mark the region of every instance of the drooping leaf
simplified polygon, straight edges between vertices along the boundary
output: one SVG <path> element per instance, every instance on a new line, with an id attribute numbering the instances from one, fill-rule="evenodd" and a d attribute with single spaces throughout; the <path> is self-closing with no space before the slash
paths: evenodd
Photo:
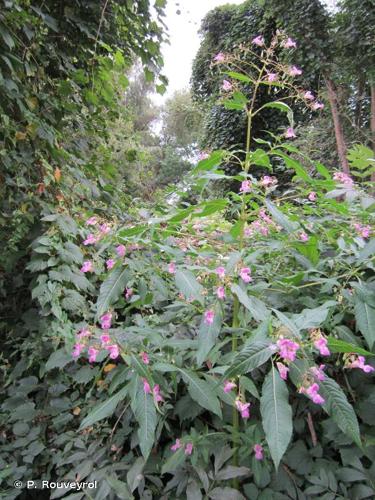
<path id="1" fill-rule="evenodd" d="M 241 352 L 237 354 L 231 365 L 226 371 L 221 379 L 230 379 L 238 375 L 245 374 L 262 365 L 272 356 L 273 352 L 269 342 L 261 341 L 256 341 L 244 347 Z"/>
<path id="2" fill-rule="evenodd" d="M 113 414 L 119 402 L 123 400 L 127 393 L 128 389 L 127 385 L 118 392 L 106 400 L 102 403 L 94 407 L 86 417 L 82 421 L 80 426 L 80 430 L 93 425 L 95 423 Z"/>
<path id="3" fill-rule="evenodd" d="M 216 310 L 215 313 L 214 319 L 212 324 L 206 324 L 205 320 L 203 316 L 199 329 L 198 336 L 198 341 L 197 362 L 200 366 L 206 358 L 208 354 L 212 348 L 215 344 L 220 332 L 222 321 L 222 315 L 220 310 Z"/>
<path id="4" fill-rule="evenodd" d="M 222 415 L 219 401 L 216 395 L 212 391 L 211 386 L 205 381 L 199 378 L 194 372 L 180 368 L 179 370 L 181 373 L 184 380 L 188 385 L 188 391 L 192 399 L 195 401 L 201 406 L 212 412 L 217 415 L 221 418 Z"/>
<path id="5" fill-rule="evenodd" d="M 277 208 L 270 200 L 266 200 L 265 202 L 269 212 L 270 212 L 272 216 L 278 224 L 284 228 L 288 233 L 291 233 L 295 231 L 299 228 L 299 224 L 296 222 L 292 221 Z"/>
<path id="6" fill-rule="evenodd" d="M 270 315 L 270 311 L 269 311 L 264 303 L 256 297 L 247 295 L 245 291 L 243 291 L 239 285 L 233 284 L 231 287 L 231 291 L 237 296 L 241 304 L 245 306 L 251 313 L 256 321 L 262 321 L 266 319 Z"/>
<path id="7" fill-rule="evenodd" d="M 152 395 L 145 393 L 142 382 L 139 379 L 136 385 L 136 392 L 133 394 L 131 406 L 138 424 L 139 424 L 138 435 L 139 442 L 142 454 L 145 460 L 147 460 L 155 441 L 155 432 L 157 424 L 157 416 L 156 409 Z"/>
<path id="8" fill-rule="evenodd" d="M 277 469 L 282 458 L 287 449 L 292 436 L 293 425 L 292 424 L 292 409 L 288 401 L 289 393 L 286 384 L 281 378 L 276 369 L 272 366 L 271 370 L 266 377 L 262 387 L 262 393 L 260 401 L 260 410 L 262 418 L 262 424 L 265 432 L 266 438 L 275 467 Z"/>
<path id="9" fill-rule="evenodd" d="M 360 297 L 356 293 L 355 298 L 355 305 L 354 307 L 357 326 L 360 331 L 364 337 L 371 350 L 375 342 L 375 308 L 371 306 Z"/>
<path id="10" fill-rule="evenodd" d="M 349 437 L 359 446 L 361 446 L 361 442 L 359 426 L 354 409 L 348 401 L 345 394 L 338 384 L 333 379 L 326 377 L 325 380 L 319 383 L 320 387 L 319 392 L 325 400 L 324 409 L 342 431 Z"/>
<path id="11" fill-rule="evenodd" d="M 188 270 L 181 270 L 177 269 L 175 276 L 176 285 L 180 292 L 188 299 L 193 299 L 202 302 L 203 298 L 202 293 L 203 287 L 197 281 L 193 273 Z"/>
<path id="12" fill-rule="evenodd" d="M 98 317 L 107 312 L 110 306 L 117 301 L 117 300 L 123 292 L 128 281 L 130 277 L 130 273 L 128 269 L 120 267 L 113 270 L 102 284 L 100 288 L 99 295 L 97 301 L 97 311 L 96 316 Z"/>

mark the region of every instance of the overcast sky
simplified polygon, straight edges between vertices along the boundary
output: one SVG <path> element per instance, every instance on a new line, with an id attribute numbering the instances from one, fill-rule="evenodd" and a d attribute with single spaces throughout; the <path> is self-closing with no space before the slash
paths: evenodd
<path id="1" fill-rule="evenodd" d="M 164 74 L 169 78 L 169 84 L 167 92 L 163 97 L 157 95 L 155 98 L 157 102 L 161 102 L 176 90 L 188 87 L 191 74 L 192 62 L 196 54 L 200 44 L 200 39 L 198 32 L 201 21 L 207 12 L 220 5 L 227 4 L 240 4 L 245 0 L 168 0 L 167 5 L 165 22 L 168 27 L 169 33 L 170 45 L 166 44 L 163 48 L 164 64 Z M 324 0 L 328 4 L 334 4 L 336 0 Z"/>

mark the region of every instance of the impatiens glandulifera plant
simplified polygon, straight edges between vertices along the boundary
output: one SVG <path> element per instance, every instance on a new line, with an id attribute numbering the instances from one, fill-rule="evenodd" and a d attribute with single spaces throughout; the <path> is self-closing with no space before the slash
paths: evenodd
<path id="1" fill-rule="evenodd" d="M 292 155 L 298 153 L 290 142 L 298 133 L 289 104 L 298 99 L 313 111 L 322 107 L 310 91 L 295 83 L 303 71 L 292 64 L 278 63 L 277 53 L 295 49 L 296 42 L 280 32 L 267 45 L 263 36 L 255 36 L 250 46 L 241 46 L 235 54 L 217 54 L 212 64 L 224 65 L 222 105 L 248 115 L 246 151 L 216 151 L 202 157 L 191 178 L 203 201 L 177 209 L 163 207 L 140 223 L 119 228 L 91 214 L 82 233 L 85 258 L 80 274 L 102 280 L 99 291 L 89 299 L 91 311 L 79 326 L 72 353 L 77 363 L 116 363 L 108 384 L 109 398 L 83 418 L 81 431 L 112 415 L 119 403 L 124 402 L 114 429 L 135 419 L 137 428 L 125 446 L 129 449 L 139 446 L 143 459 L 142 471 L 157 455 L 160 465 L 152 465 L 153 473 L 172 474 L 180 492 L 191 486 L 179 479 L 180 471 L 190 471 L 189 466 L 211 468 L 211 458 L 221 446 L 229 449 L 233 467 L 225 474 L 213 473 L 208 481 L 190 474 L 191 480 L 208 494 L 225 481 L 233 480 L 232 488 L 239 489 L 239 478 L 257 474 L 272 460 L 277 471 L 293 437 L 293 421 L 302 411 L 311 416 L 307 430 L 315 443 L 315 428 L 328 415 L 336 427 L 366 456 L 366 436 L 361 435 L 357 415 L 348 399 L 356 400 L 347 375 L 355 370 L 373 378 L 372 360 L 375 337 L 375 292 L 371 209 L 375 200 L 358 189 L 351 177 L 339 171 L 333 176 L 322 164 L 312 164 L 309 172 Z M 267 142 L 252 136 L 252 118 L 266 109 L 285 112 L 289 122 L 279 136 Z M 277 178 L 271 174 L 256 179 L 251 173 L 252 165 L 262 166 L 272 171 L 272 162 L 283 160 L 295 173 L 295 185 L 287 192 L 279 193 Z M 229 192 L 225 199 L 207 199 L 210 180 L 227 179 L 238 182 L 238 192 Z M 280 88 L 284 97 L 255 108 L 256 96 L 260 86 Z M 237 72 L 237 61 L 246 51 L 258 56 L 258 64 L 250 64 L 248 73 Z M 219 166 L 229 160 L 239 162 L 241 173 L 230 178 Z M 260 148 L 250 149 L 254 140 Z"/>

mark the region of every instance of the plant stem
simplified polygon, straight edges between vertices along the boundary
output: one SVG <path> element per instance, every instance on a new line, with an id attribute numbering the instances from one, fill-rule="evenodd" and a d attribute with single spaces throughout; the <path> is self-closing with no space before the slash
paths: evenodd
<path id="1" fill-rule="evenodd" d="M 233 461 L 233 465 L 237 467 L 238 465 L 238 454 L 237 441 L 239 429 L 239 416 L 237 408 L 233 406 L 232 413 L 232 428 L 233 426 L 232 435 L 232 441 L 234 449 Z M 239 303 L 238 296 L 234 295 L 232 328 L 238 328 L 239 324 Z M 234 334 L 232 338 L 232 352 L 236 352 L 237 350 L 238 343 L 236 334 Z M 237 477 L 232 480 L 232 485 L 234 489 L 239 489 L 239 481 Z"/>

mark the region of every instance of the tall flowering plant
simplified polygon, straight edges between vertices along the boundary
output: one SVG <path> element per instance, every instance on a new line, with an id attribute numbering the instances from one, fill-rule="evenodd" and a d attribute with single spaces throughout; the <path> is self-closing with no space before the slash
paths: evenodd
<path id="1" fill-rule="evenodd" d="M 190 479 L 208 493 L 231 479 L 233 489 L 240 489 L 239 479 L 254 474 L 255 483 L 272 462 L 277 471 L 293 438 L 293 422 L 301 411 L 309 415 L 306 431 L 316 440 L 315 428 L 327 415 L 350 441 L 363 451 L 364 441 L 354 409 L 348 399 L 354 398 L 350 383 L 352 372 L 361 373 L 366 383 L 373 373 L 374 320 L 375 316 L 373 280 L 368 279 L 373 245 L 370 202 L 348 175 L 338 172 L 333 175 L 321 164 L 313 165 L 317 174 L 313 177 L 290 153 L 295 151 L 290 142 L 298 133 L 290 103 L 298 99 L 313 111 L 324 108 L 322 103 L 297 80 L 303 72 L 298 66 L 277 60 L 277 54 L 293 51 L 298 43 L 280 32 L 267 44 L 261 34 L 232 54 L 217 53 L 212 63 L 224 69 L 222 105 L 247 116 L 247 138 L 245 151 L 216 151 L 203 156 L 192 174 L 202 193 L 211 179 L 229 178 L 219 166 L 229 160 L 238 162 L 239 173 L 230 179 L 238 181 L 238 192 L 229 192 L 226 198 L 206 200 L 173 212 L 164 208 L 143 223 L 117 229 L 96 217 L 87 219 L 83 240 L 87 257 L 81 269 L 82 275 L 98 274 L 102 281 L 94 307 L 95 315 L 82 323 L 76 337 L 72 354 L 77 363 L 115 363 L 114 376 L 109 382 L 109 399 L 82 420 L 82 431 L 112 414 L 121 401 L 123 408 L 116 425 L 134 419 L 136 423 L 131 439 L 121 444 L 130 450 L 139 446 L 146 472 L 152 454 L 158 456 L 160 465 L 153 472 L 173 475 L 177 486 L 182 470 L 191 475 L 189 464 L 208 471 L 221 448 L 228 451 L 226 460 L 232 459 L 231 472 L 219 474 L 220 467 L 206 479 Z M 252 137 L 252 120 L 266 108 L 285 113 L 288 124 L 270 144 Z M 252 176 L 254 164 L 272 170 L 272 158 L 282 159 L 295 174 L 293 188 L 281 195 L 276 175 Z M 257 93 L 262 86 L 271 87 L 283 97 L 256 108 Z M 181 491 L 190 486 L 182 482 Z"/>

